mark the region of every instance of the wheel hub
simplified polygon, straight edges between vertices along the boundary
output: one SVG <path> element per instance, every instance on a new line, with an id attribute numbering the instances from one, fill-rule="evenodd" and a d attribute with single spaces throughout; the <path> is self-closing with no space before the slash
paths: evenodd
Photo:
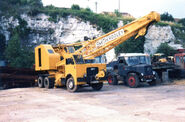
<path id="1" fill-rule="evenodd" d="M 72 89 L 74 85 L 72 81 L 70 81 L 69 84 L 69 88 Z"/>
<path id="2" fill-rule="evenodd" d="M 112 83 L 112 77 L 110 77 L 112 76 L 108 77 L 108 82 L 111 83 Z"/>
<path id="3" fill-rule="evenodd" d="M 129 80 L 129 84 L 132 86 L 136 85 L 135 84 L 135 78 L 134 77 L 130 77 Z"/>

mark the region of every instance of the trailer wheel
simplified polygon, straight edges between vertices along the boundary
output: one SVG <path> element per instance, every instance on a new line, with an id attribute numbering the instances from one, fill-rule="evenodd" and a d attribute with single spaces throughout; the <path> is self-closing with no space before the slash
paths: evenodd
<path id="1" fill-rule="evenodd" d="M 155 74 L 156 79 L 151 81 L 152 82 L 148 82 L 148 84 L 152 86 L 159 85 L 160 85 L 161 81 L 159 77 L 157 71 Z"/>
<path id="2" fill-rule="evenodd" d="M 72 77 L 68 79 L 67 80 L 66 86 L 68 91 L 71 92 L 76 92 L 78 89 L 78 85 L 76 85 L 74 79 Z"/>
<path id="3" fill-rule="evenodd" d="M 43 77 L 39 76 L 38 79 L 38 87 L 40 88 L 44 88 L 44 84 Z"/>
<path id="4" fill-rule="evenodd" d="M 98 91 L 102 89 L 103 85 L 103 82 L 99 83 L 93 84 L 91 86 L 93 89 L 94 90 Z"/>
<path id="5" fill-rule="evenodd" d="M 2 83 L 0 86 L 0 90 L 7 89 L 8 88 L 8 84 L 6 83 Z"/>
<path id="6" fill-rule="evenodd" d="M 108 76 L 108 81 L 109 85 L 117 85 L 118 83 L 117 77 L 114 75 L 113 76 L 111 75 Z"/>
<path id="7" fill-rule="evenodd" d="M 130 88 L 135 88 L 139 86 L 139 80 L 138 75 L 134 73 L 130 73 L 127 78 L 127 83 Z"/>
<path id="8" fill-rule="evenodd" d="M 52 78 L 45 77 L 44 80 L 44 87 L 48 89 L 53 88 L 54 88 L 54 79 Z"/>

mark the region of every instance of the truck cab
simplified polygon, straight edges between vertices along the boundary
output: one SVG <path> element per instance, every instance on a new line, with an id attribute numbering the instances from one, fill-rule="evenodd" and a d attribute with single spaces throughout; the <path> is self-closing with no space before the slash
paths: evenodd
<path id="1" fill-rule="evenodd" d="M 107 71 L 109 72 L 108 79 L 108 83 L 113 85 L 117 85 L 118 84 L 118 80 L 123 80 L 129 87 L 134 88 L 139 86 L 140 82 L 147 82 L 151 85 L 155 85 L 156 84 L 155 80 L 156 78 L 156 74 L 152 69 L 150 57 L 149 55 L 140 53 L 123 53 L 118 56 L 117 60 L 112 62 L 107 65 Z"/>
<path id="2" fill-rule="evenodd" d="M 177 53 L 179 54 L 175 54 L 174 57 L 175 61 L 174 59 L 175 65 L 177 65 L 179 67 L 178 71 L 179 69 L 179 73 L 180 77 L 184 78 L 185 76 L 185 53 Z"/>

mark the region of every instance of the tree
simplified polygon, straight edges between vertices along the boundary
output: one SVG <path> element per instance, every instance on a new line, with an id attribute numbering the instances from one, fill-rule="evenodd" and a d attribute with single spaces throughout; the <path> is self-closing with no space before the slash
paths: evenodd
<path id="1" fill-rule="evenodd" d="M 86 11 L 91 12 L 93 11 L 88 7 L 89 8 L 85 8 Z"/>
<path id="2" fill-rule="evenodd" d="M 34 58 L 34 53 L 28 49 L 26 48 L 21 47 L 20 38 L 18 33 L 14 33 L 13 35 L 8 42 L 8 45 L 6 49 L 5 50 L 6 56 L 5 54 L 6 59 L 12 68 L 13 67 L 20 67 L 29 68 L 33 66 Z"/>
<path id="3" fill-rule="evenodd" d="M 5 35 L 4 37 L 4 35 L 0 33 L 0 60 L 4 60 L 4 53 L 6 45 Z"/>
<path id="4" fill-rule="evenodd" d="M 174 21 L 174 19 L 172 15 L 167 12 L 164 13 L 159 16 L 161 16 L 161 20 L 166 21 Z"/>
<path id="5" fill-rule="evenodd" d="M 114 12 L 118 18 L 119 16 L 120 18 L 121 14 L 116 8 Z"/>
<path id="6" fill-rule="evenodd" d="M 136 37 L 132 37 L 126 41 L 116 47 L 115 50 L 116 55 L 118 55 L 120 53 L 143 53 L 144 49 L 144 47 L 145 37 L 143 36 L 141 37 L 136 38 L 138 39 L 133 39 Z"/>
<path id="7" fill-rule="evenodd" d="M 10 39 L 8 42 L 8 44 L 5 50 L 5 57 L 10 66 L 15 67 L 20 67 L 29 68 L 33 66 L 34 61 L 34 57 L 33 48 L 31 47 L 29 42 L 26 42 L 28 35 L 30 31 L 29 28 L 25 27 L 27 26 L 27 22 L 23 20 L 20 18 L 18 18 L 19 22 L 19 26 L 14 27 L 16 28 L 11 28 L 10 31 L 11 32 Z"/>
<path id="8" fill-rule="evenodd" d="M 19 57 L 20 57 L 21 52 L 20 48 L 21 50 L 20 45 L 20 39 L 18 33 L 14 33 L 14 34 L 8 42 L 8 45 L 5 51 L 6 55 L 5 55 L 7 60 L 10 64 L 10 66 L 16 67 L 20 67 L 19 63 L 20 59 Z"/>
<path id="9" fill-rule="evenodd" d="M 0 0 L 0 10 L 3 11 L 3 15 L 16 16 L 18 16 L 23 13 L 27 13 L 31 15 L 35 15 L 41 10 L 39 9 L 43 7 L 42 1 L 40 0 Z"/>
<path id="10" fill-rule="evenodd" d="M 156 53 L 162 53 L 166 56 L 173 56 L 176 52 L 177 54 L 177 51 L 166 43 L 162 43 L 157 49 Z"/>
<path id="11" fill-rule="evenodd" d="M 79 5 L 73 4 L 71 7 L 72 10 L 80 10 L 80 9 Z"/>
<path id="12" fill-rule="evenodd" d="M 183 24 L 181 25 L 185 26 L 185 18 L 184 18 L 178 21 L 180 22 L 177 23 Z"/>

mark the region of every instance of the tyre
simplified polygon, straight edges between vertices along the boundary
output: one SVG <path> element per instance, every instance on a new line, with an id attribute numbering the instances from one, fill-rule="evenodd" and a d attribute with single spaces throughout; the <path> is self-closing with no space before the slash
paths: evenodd
<path id="1" fill-rule="evenodd" d="M 118 83 L 117 77 L 114 75 L 109 75 L 107 80 L 108 80 L 109 85 L 117 85 Z"/>
<path id="2" fill-rule="evenodd" d="M 6 83 L 2 83 L 0 86 L 0 90 L 7 89 L 8 89 L 8 84 Z"/>
<path id="3" fill-rule="evenodd" d="M 139 86 L 139 80 L 138 75 L 134 73 L 130 73 L 127 78 L 127 85 L 131 88 L 135 88 Z"/>
<path id="4" fill-rule="evenodd" d="M 148 82 L 148 84 L 152 86 L 159 85 L 160 85 L 161 81 L 156 71 L 155 74 L 156 79 L 151 81 L 152 82 Z"/>
<path id="5" fill-rule="evenodd" d="M 54 79 L 52 78 L 45 77 L 44 80 L 44 87 L 48 89 L 53 88 L 54 88 Z"/>
<path id="6" fill-rule="evenodd" d="M 76 85 L 74 80 L 71 76 L 71 78 L 67 79 L 66 87 L 69 92 L 76 92 L 78 89 L 78 85 Z"/>
<path id="7" fill-rule="evenodd" d="M 149 85 L 154 86 L 156 85 L 156 80 L 152 80 L 151 82 L 148 82 Z"/>
<path id="8" fill-rule="evenodd" d="M 40 88 L 44 88 L 44 84 L 43 77 L 39 76 L 38 79 L 38 87 Z"/>
<path id="9" fill-rule="evenodd" d="M 102 81 L 101 83 L 92 84 L 91 87 L 92 85 L 93 90 L 94 90 L 98 91 L 102 89 L 103 85 Z"/>

